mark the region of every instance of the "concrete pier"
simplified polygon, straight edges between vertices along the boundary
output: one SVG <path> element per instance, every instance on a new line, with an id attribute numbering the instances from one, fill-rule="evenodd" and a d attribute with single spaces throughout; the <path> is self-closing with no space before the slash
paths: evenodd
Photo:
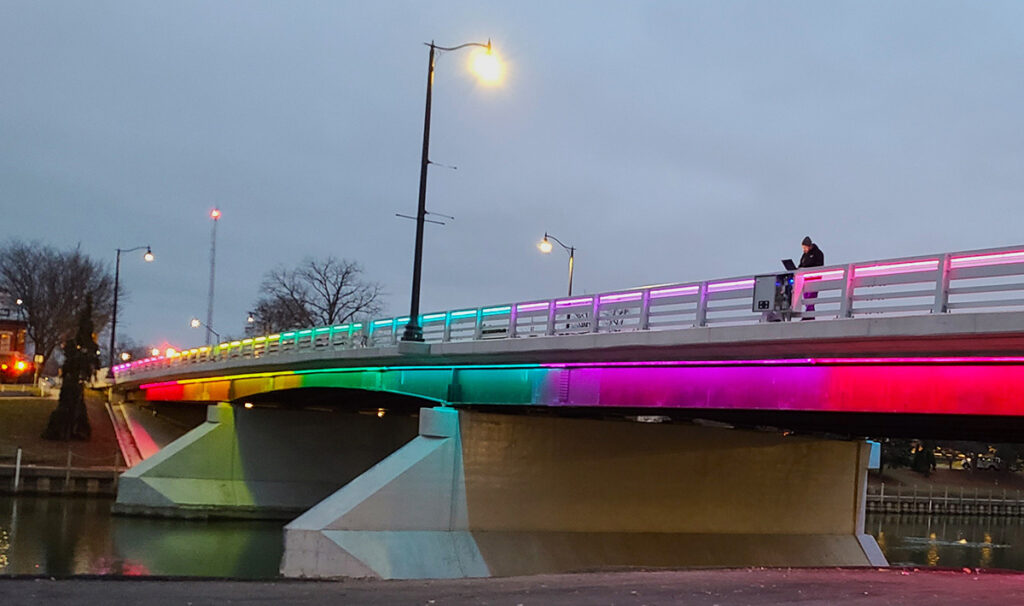
<path id="1" fill-rule="evenodd" d="M 282 574 L 292 577 L 456 578 L 552 573 L 609 567 L 734 566 L 825 566 L 886 565 L 885 558 L 863 527 L 868 445 L 859 442 L 787 437 L 778 434 L 692 426 L 494 414 L 436 408 L 421 410 L 419 436 L 286 526 Z"/>

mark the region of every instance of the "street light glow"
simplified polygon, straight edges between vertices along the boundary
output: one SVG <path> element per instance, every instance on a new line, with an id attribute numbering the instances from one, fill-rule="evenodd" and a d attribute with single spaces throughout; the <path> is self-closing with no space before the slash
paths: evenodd
<path id="1" fill-rule="evenodd" d="M 490 48 L 476 50 L 471 56 L 471 69 L 484 84 L 496 84 L 500 82 L 503 74 L 503 66 Z"/>
<path id="2" fill-rule="evenodd" d="M 553 247 L 550 241 L 545 237 L 538 245 L 539 250 L 544 253 L 550 253 Z"/>
<path id="3" fill-rule="evenodd" d="M 197 318 L 193 317 L 190 321 L 190 326 L 193 328 L 198 328 L 201 326 L 201 322 Z"/>
<path id="4" fill-rule="evenodd" d="M 221 216 L 221 211 L 218 210 L 220 209 L 215 208 L 210 211 L 210 216 L 214 221 L 218 220 Z"/>
<path id="5" fill-rule="evenodd" d="M 120 355 L 121 360 L 125 362 L 129 361 L 131 358 L 131 354 L 128 352 L 122 352 Z"/>
<path id="6" fill-rule="evenodd" d="M 152 262 L 155 258 L 152 252 L 150 247 L 147 247 L 145 254 L 144 252 L 144 257 L 143 257 L 146 262 Z"/>
<path id="7" fill-rule="evenodd" d="M 160 349 L 153 347 L 150 352 L 152 356 L 159 356 L 160 354 Z"/>

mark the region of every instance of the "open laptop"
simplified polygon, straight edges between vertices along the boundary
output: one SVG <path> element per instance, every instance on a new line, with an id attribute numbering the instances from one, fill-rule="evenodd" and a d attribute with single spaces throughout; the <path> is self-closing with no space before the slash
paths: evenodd
<path id="1" fill-rule="evenodd" d="M 792 271 L 798 269 L 796 265 L 792 259 L 782 259 L 782 263 L 787 270 Z"/>

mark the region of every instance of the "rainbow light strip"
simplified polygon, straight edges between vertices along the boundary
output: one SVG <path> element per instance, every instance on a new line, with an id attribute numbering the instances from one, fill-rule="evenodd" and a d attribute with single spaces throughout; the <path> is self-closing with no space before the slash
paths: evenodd
<path id="1" fill-rule="evenodd" d="M 583 363 L 343 367 L 314 370 L 253 373 L 142 384 L 148 400 L 231 400 L 260 392 L 308 387 L 326 387 L 388 391 L 421 397 L 430 401 L 446 401 L 450 393 L 460 393 L 467 403 L 559 407 L 727 409 L 1024 416 L 1024 406 L 1018 394 L 1024 393 L 1024 356 L 942 356 L 932 357 L 810 358 Z M 458 382 L 459 389 L 451 390 L 452 381 Z"/>

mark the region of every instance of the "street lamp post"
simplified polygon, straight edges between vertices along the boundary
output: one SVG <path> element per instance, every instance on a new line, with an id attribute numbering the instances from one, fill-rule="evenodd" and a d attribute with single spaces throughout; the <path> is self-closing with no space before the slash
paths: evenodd
<path id="1" fill-rule="evenodd" d="M 142 258 L 147 262 L 152 262 L 154 258 L 149 245 L 145 245 L 127 249 L 116 248 L 115 278 L 110 337 L 110 344 L 108 354 L 108 377 L 113 377 L 113 369 L 115 357 L 117 312 L 118 308 L 119 282 L 120 259 L 122 253 L 128 253 L 144 249 L 146 250 Z"/>
<path id="2" fill-rule="evenodd" d="M 437 46 L 433 41 L 429 44 L 428 72 L 419 187 L 418 207 L 416 219 L 416 234 L 409 320 L 404 330 L 401 340 L 423 342 L 423 331 L 419 321 L 420 290 L 424 229 L 426 218 L 426 190 L 429 159 L 429 145 L 431 114 L 432 90 L 436 51 L 453 51 L 469 47 L 479 47 L 485 49 L 487 54 L 474 60 L 474 69 L 481 78 L 487 81 L 497 81 L 500 77 L 500 68 L 492 54 L 490 39 L 486 44 L 471 42 L 452 47 Z"/>
<path id="3" fill-rule="evenodd" d="M 207 327 L 206 339 L 205 344 L 210 346 L 210 336 L 213 331 L 209 328 L 212 322 L 214 299 L 215 271 L 216 235 L 217 225 L 222 214 L 219 209 L 215 208 L 210 211 L 210 217 L 213 221 L 211 231 L 210 260 L 209 285 L 208 292 L 208 306 L 205 326 Z"/>
<path id="4" fill-rule="evenodd" d="M 190 327 L 195 328 L 205 327 L 208 335 L 212 333 L 212 334 L 218 338 L 218 340 L 222 339 L 221 335 L 210 326 L 202 322 L 198 318 L 194 317 L 190 320 Z"/>
<path id="5" fill-rule="evenodd" d="M 538 244 L 538 248 L 545 253 L 550 253 L 553 248 L 549 240 L 553 240 L 557 243 L 569 254 L 568 269 L 568 296 L 571 297 L 572 293 L 575 246 L 568 246 L 552 235 L 545 233 L 542 241 Z"/>

